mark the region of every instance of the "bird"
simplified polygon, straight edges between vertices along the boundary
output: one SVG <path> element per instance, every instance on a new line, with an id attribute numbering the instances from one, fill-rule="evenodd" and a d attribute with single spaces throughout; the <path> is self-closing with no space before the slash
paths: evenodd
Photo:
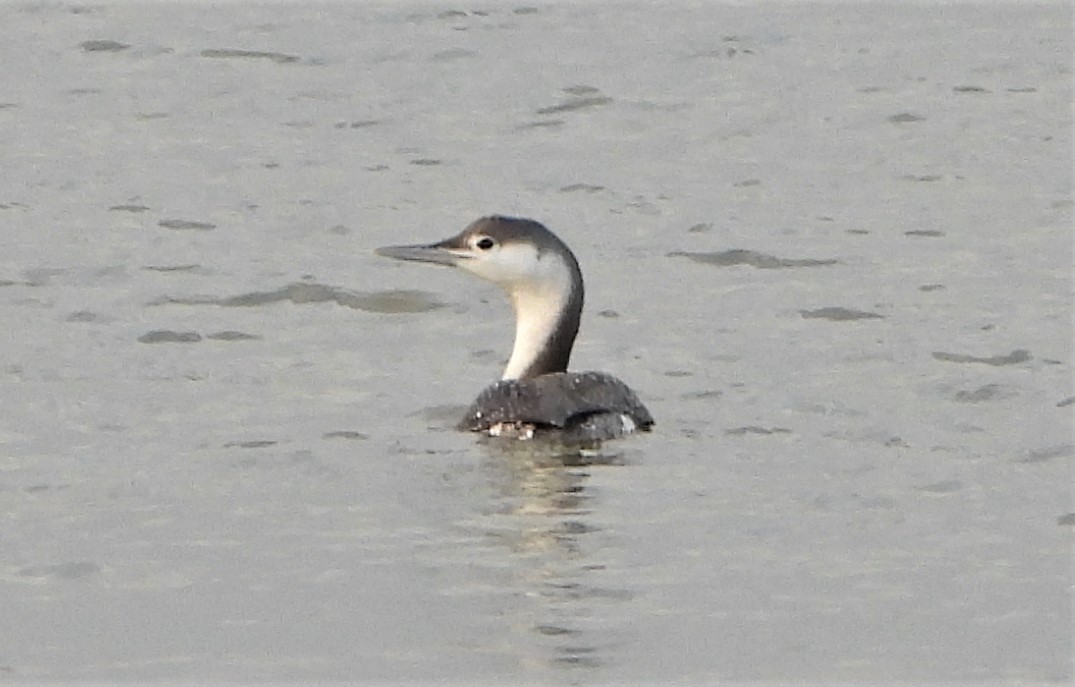
<path id="1" fill-rule="evenodd" d="M 432 244 L 391 246 L 375 249 L 375 253 L 383 257 L 459 268 L 503 288 L 511 302 L 515 317 L 515 337 L 512 352 L 501 379 L 482 391 L 456 427 L 460 430 L 518 439 L 551 438 L 566 442 L 597 442 L 618 438 L 636 431 L 650 431 L 655 423 L 648 409 L 625 383 L 605 372 L 568 372 L 568 365 L 580 323 L 584 299 L 584 281 L 576 257 L 561 239 L 537 220 L 493 214 L 477 219 L 455 236 Z"/>

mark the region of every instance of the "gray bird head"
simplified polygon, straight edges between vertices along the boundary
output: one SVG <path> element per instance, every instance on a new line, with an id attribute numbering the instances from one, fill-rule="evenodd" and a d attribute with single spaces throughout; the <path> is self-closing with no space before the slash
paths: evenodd
<path id="1" fill-rule="evenodd" d="M 561 240 L 541 224 L 533 220 L 500 216 L 488 216 L 473 222 L 458 235 L 434 244 L 384 247 L 376 250 L 377 255 L 403 260 L 454 266 L 498 285 L 507 292 L 517 315 L 515 348 L 504 375 L 507 379 L 565 369 L 577 331 L 583 302 L 583 282 L 576 258 Z"/>
<path id="2" fill-rule="evenodd" d="M 377 255 L 403 260 L 454 266 L 499 285 L 511 294 L 520 290 L 541 291 L 570 289 L 576 280 L 580 281 L 577 262 L 569 248 L 554 234 L 538 222 L 527 219 L 499 216 L 489 216 L 476 220 L 457 235 L 434 244 L 384 247 L 376 250 Z"/>

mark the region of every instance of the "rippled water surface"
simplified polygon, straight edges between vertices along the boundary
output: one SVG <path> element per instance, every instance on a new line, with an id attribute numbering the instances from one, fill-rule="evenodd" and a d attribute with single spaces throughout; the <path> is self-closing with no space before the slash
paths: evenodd
<path id="1" fill-rule="evenodd" d="M 14 680 L 436 681 L 464 684 L 711 683 L 717 681 L 1070 681 L 1072 488 L 1071 18 L 1070 5 L 524 4 L 138 4 L 22 2 L 0 5 L 0 401 L 0 674 Z M 615 373 L 637 390 L 657 419 L 656 431 L 582 455 L 481 441 L 451 429 L 475 394 L 499 373 L 511 344 L 511 312 L 498 291 L 449 270 L 377 259 L 374 246 L 439 240 L 492 211 L 542 219 L 576 250 L 587 277 L 588 301 L 573 365 Z"/>

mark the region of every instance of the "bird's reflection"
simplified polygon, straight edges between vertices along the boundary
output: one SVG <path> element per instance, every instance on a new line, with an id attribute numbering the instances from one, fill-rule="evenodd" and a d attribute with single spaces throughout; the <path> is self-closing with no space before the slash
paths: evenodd
<path id="1" fill-rule="evenodd" d="M 601 630 L 608 628 L 610 620 L 604 612 L 610 599 L 620 601 L 629 598 L 628 591 L 601 588 L 598 578 L 605 567 L 597 551 L 607 552 L 611 542 L 594 523 L 593 509 L 597 507 L 589 482 L 593 469 L 624 464 L 622 456 L 597 449 L 586 451 L 536 442 L 488 441 L 483 468 L 492 488 L 487 514 L 494 516 L 485 535 L 511 552 L 511 566 L 529 602 L 518 609 L 520 617 L 511 619 L 513 627 L 531 638 L 523 643 L 537 649 L 538 661 L 546 666 L 599 668 L 607 658 L 601 654 L 611 639 Z"/>

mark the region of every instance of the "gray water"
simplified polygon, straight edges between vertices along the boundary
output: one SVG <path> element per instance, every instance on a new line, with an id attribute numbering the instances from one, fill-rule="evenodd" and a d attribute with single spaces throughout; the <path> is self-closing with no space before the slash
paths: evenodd
<path id="1" fill-rule="evenodd" d="M 1070 5 L 517 4 L 229 5 L 40 2 L 0 6 L 0 402 L 0 675 L 11 680 L 356 681 L 521 684 L 753 681 L 1066 681 L 1072 678 L 1072 334 Z M 573 365 L 615 373 L 637 390 L 657 419 L 656 430 L 581 456 L 481 441 L 450 429 L 477 392 L 497 376 L 511 346 L 511 314 L 500 292 L 451 271 L 375 258 L 374 246 L 439 240 L 491 211 L 542 219 L 576 250 L 587 277 L 588 303 Z"/>

